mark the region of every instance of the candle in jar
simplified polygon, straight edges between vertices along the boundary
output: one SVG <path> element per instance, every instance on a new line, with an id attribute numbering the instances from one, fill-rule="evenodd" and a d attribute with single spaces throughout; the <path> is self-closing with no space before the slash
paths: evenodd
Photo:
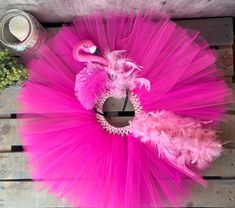
<path id="1" fill-rule="evenodd" d="M 26 18 L 22 16 L 16 16 L 12 18 L 11 18 L 9 22 L 9 29 L 10 33 L 16 37 L 16 38 L 22 42 L 22 41 L 26 39 L 30 31 L 30 26 Z"/>

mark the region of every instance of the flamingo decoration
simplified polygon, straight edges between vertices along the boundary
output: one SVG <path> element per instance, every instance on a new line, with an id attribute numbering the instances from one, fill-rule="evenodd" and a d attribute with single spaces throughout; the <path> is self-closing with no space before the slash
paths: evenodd
<path id="1" fill-rule="evenodd" d="M 90 63 L 92 62 L 101 64 L 105 66 L 108 66 L 109 64 L 108 60 L 102 57 L 94 55 L 95 54 L 99 51 L 92 41 L 88 40 L 82 40 L 74 47 L 73 52 L 73 58 L 78 61 L 81 62 L 86 62 Z M 93 55 L 90 55 L 91 54 Z"/>
<path id="2" fill-rule="evenodd" d="M 130 61 L 124 58 L 123 58 L 122 54 L 126 51 L 122 50 L 116 50 L 105 54 L 105 57 L 103 57 L 96 55 L 98 50 L 96 46 L 92 41 L 88 40 L 82 40 L 74 47 L 73 52 L 73 56 L 76 61 L 81 62 L 86 62 L 86 67 L 78 73 L 76 77 L 75 90 L 75 94 L 78 99 L 81 103 L 86 109 L 91 109 L 95 107 L 95 104 L 102 95 L 109 90 L 115 98 L 121 98 L 126 96 L 126 89 L 132 90 L 136 87 L 141 87 L 145 86 L 148 91 L 150 90 L 150 83 L 148 79 L 142 78 L 137 78 L 136 70 L 141 70 L 141 67 Z"/>

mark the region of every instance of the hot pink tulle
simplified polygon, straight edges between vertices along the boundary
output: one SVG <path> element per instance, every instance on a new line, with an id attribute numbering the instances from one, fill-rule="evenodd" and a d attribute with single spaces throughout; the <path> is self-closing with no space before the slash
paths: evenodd
<path id="1" fill-rule="evenodd" d="M 21 106 L 19 113 L 32 113 L 37 115 L 20 120 L 20 130 L 22 141 L 26 149 L 33 180 L 40 180 L 50 192 L 68 201 L 76 207 L 93 208 L 155 208 L 167 205 L 172 206 L 180 205 L 181 199 L 188 196 L 192 178 L 204 184 L 203 180 L 197 175 L 192 172 L 191 167 L 183 169 L 172 163 L 164 157 L 159 157 L 159 150 L 149 143 L 145 144 L 131 134 L 125 136 L 113 135 L 106 132 L 97 121 L 94 110 L 86 110 L 75 96 L 74 87 L 77 74 L 84 69 L 85 65 L 74 60 L 72 55 L 73 47 L 81 40 L 92 40 L 100 50 L 102 55 L 107 51 L 125 50 L 126 58 L 143 67 L 138 76 L 149 80 L 151 84 L 150 91 L 137 87 L 134 91 L 139 97 L 144 112 L 164 110 L 183 116 L 204 121 L 213 121 L 212 124 L 220 121 L 223 117 L 225 110 L 224 104 L 229 102 L 230 91 L 221 77 L 221 73 L 215 65 L 215 58 L 214 53 L 203 40 L 198 37 L 198 33 L 191 32 L 178 26 L 167 18 L 151 14 L 130 14 L 108 13 L 81 17 L 77 18 L 72 25 L 63 27 L 55 37 L 42 46 L 38 53 L 38 57 L 27 63 L 30 70 L 29 80 L 21 91 L 19 98 Z"/>

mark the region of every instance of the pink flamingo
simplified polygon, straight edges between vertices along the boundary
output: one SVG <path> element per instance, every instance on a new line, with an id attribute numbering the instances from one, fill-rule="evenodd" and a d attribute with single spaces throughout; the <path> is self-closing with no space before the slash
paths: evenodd
<path id="1" fill-rule="evenodd" d="M 98 50 L 97 48 L 92 41 L 88 40 L 82 40 L 74 47 L 73 52 L 73 58 L 78 61 L 81 62 L 86 62 L 91 63 L 89 62 L 97 63 L 101 64 L 105 66 L 108 66 L 109 64 L 108 60 L 102 57 L 94 55 Z M 90 55 L 91 54 L 93 55 Z"/>
<path id="2" fill-rule="evenodd" d="M 145 86 L 146 90 L 150 90 L 150 83 L 148 79 L 142 78 L 137 78 L 134 72 L 136 70 L 140 70 L 141 67 L 132 62 L 121 57 L 121 54 L 125 51 L 119 50 L 113 51 L 105 54 L 105 57 L 103 57 L 96 55 L 97 49 L 96 45 L 92 41 L 88 40 L 82 40 L 74 47 L 73 51 L 73 55 L 74 59 L 80 62 L 87 62 L 86 67 L 77 74 L 75 88 L 75 94 L 80 102 L 86 109 L 90 109 L 94 108 L 95 104 L 102 95 L 107 91 L 111 91 L 115 98 L 121 98 L 126 96 L 126 89 L 131 90 L 138 86 L 139 87 Z"/>

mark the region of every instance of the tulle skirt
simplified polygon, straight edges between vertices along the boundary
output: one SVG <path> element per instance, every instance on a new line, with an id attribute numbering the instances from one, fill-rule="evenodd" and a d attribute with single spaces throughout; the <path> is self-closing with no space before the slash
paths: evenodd
<path id="1" fill-rule="evenodd" d="M 187 167 L 196 174 L 189 174 L 171 163 L 165 158 L 160 158 L 157 150 L 150 144 L 141 142 L 131 134 L 124 136 L 111 134 L 105 131 L 97 121 L 94 110 L 85 110 L 74 94 L 74 86 L 77 73 L 84 68 L 84 63 L 80 63 L 74 60 L 72 54 L 73 48 L 78 41 L 86 39 L 91 40 L 96 44 L 102 55 L 107 51 L 120 50 L 125 50 L 128 59 L 143 67 L 140 76 L 151 81 L 151 88 L 149 92 L 142 88 L 135 91 L 145 112 L 164 110 L 170 111 L 181 116 L 189 117 L 204 121 L 213 121 L 211 127 L 218 123 L 223 118 L 225 111 L 225 105 L 230 99 L 230 93 L 228 88 L 221 77 L 222 73 L 215 65 L 216 58 L 214 53 L 197 33 L 179 27 L 166 16 L 160 16 L 152 13 L 136 14 L 115 13 L 114 12 L 79 17 L 70 25 L 65 26 L 50 40 L 39 49 L 37 57 L 27 63 L 30 73 L 29 78 L 19 96 L 20 108 L 19 113 L 30 114 L 27 118 L 20 119 L 20 133 L 28 158 L 32 178 L 36 181 L 40 180 L 47 190 L 51 193 L 66 200 L 75 207 L 93 208 L 152 208 L 166 206 L 179 206 L 183 199 L 187 198 L 190 194 L 189 190 L 195 180 L 205 185 L 206 183 L 197 172 L 194 167 Z"/>

